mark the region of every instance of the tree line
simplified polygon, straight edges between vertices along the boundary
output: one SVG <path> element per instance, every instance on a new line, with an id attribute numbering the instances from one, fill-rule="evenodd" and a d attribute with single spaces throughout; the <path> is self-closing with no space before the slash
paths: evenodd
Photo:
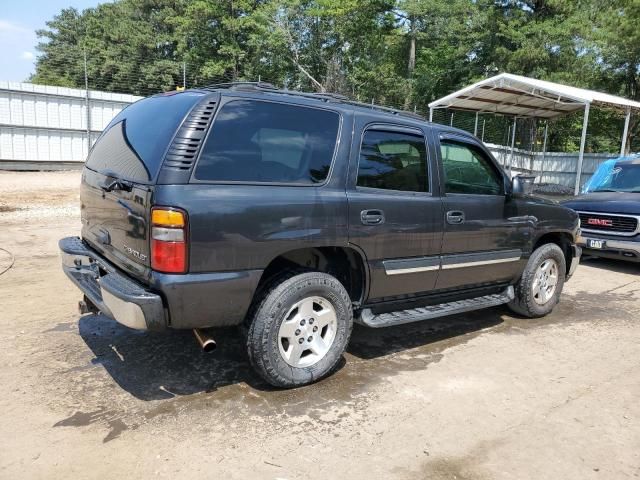
<path id="1" fill-rule="evenodd" d="M 357 100 L 424 112 L 429 102 L 475 81 L 504 71 L 604 91 L 640 101 L 640 58 L 640 0 L 228 0 L 117 0 L 81 11 L 71 8 L 64 9 L 37 32 L 40 40 L 35 72 L 30 80 L 37 83 L 84 88 L 86 70 L 90 88 L 142 95 L 174 89 L 186 83 L 189 87 L 234 80 L 264 80 L 285 88 L 340 93 Z M 614 142 L 619 135 L 619 121 L 610 112 L 597 113 L 591 142 Z M 569 120 L 557 127 L 571 129 L 578 120 Z M 634 137 L 639 125 L 634 120 L 631 131 Z"/>

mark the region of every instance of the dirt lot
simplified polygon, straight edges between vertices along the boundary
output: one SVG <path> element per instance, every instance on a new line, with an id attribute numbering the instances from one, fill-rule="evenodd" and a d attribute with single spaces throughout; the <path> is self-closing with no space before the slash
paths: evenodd
<path id="1" fill-rule="evenodd" d="M 0 479 L 160 478 L 313 479 L 618 479 L 640 477 L 640 266 L 587 259 L 567 286 L 560 305 L 550 317 L 535 322 L 514 318 L 502 307 L 421 324 L 375 331 L 356 327 L 343 367 L 330 379 L 295 391 L 273 391 L 251 373 L 241 349 L 241 337 L 233 330 L 216 333 L 219 349 L 214 355 L 201 354 L 190 332 L 148 334 L 131 331 L 101 316 L 79 316 L 75 311 L 80 294 L 61 272 L 56 244 L 59 237 L 78 233 L 77 173 L 0 173 L 0 246 L 15 255 L 15 266 L 0 276 L 0 413 Z M 10 264 L 12 256 L 0 250 L 0 271 Z"/>

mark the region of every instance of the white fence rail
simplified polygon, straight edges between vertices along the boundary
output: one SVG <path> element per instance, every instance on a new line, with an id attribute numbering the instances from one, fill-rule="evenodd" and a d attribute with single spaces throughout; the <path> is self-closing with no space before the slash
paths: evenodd
<path id="1" fill-rule="evenodd" d="M 0 82 L 0 168 L 20 169 L 57 168 L 67 168 L 83 163 L 90 147 L 100 133 L 113 117 L 129 104 L 141 98 L 132 95 L 22 83 Z M 515 149 L 511 159 L 511 148 L 488 143 L 490 149 L 502 165 L 511 167 L 513 173 L 531 173 L 537 175 L 539 182 L 552 183 L 573 187 L 577 170 L 578 154 L 557 152 L 542 154 Z M 602 162 L 609 158 L 616 158 L 616 154 L 584 154 L 582 182 L 583 184 Z"/>
<path id="2" fill-rule="evenodd" d="M 132 95 L 110 93 L 24 83 L 0 82 L 0 167 L 21 169 L 62 167 L 85 161 L 90 146 L 102 130 L 114 116 L 129 104 L 140 98 Z"/>
<path id="3" fill-rule="evenodd" d="M 487 145 L 501 165 L 510 167 L 513 173 L 523 173 L 535 175 L 537 183 L 551 183 L 573 188 L 575 184 L 578 161 L 578 153 L 552 152 L 543 153 L 539 152 L 532 152 L 515 149 L 511 157 L 511 147 L 488 144 Z M 584 184 L 603 162 L 612 158 L 617 158 L 619 154 L 603 154 L 585 153 L 584 158 L 580 185 Z"/>

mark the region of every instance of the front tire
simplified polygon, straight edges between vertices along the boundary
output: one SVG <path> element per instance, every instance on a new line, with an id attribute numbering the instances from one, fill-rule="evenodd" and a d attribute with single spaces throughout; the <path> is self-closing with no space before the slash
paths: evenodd
<path id="1" fill-rule="evenodd" d="M 564 285 L 566 273 L 566 260 L 563 252 L 557 244 L 545 244 L 534 251 L 530 258 L 519 282 L 515 287 L 515 298 L 508 305 L 511 310 L 520 315 L 530 318 L 538 318 L 549 314 L 558 302 Z"/>
<path id="2" fill-rule="evenodd" d="M 259 375 L 272 385 L 287 388 L 305 385 L 323 378 L 335 369 L 347 346 L 353 326 L 353 312 L 350 298 L 343 285 L 333 276 L 319 272 L 309 272 L 293 276 L 273 285 L 262 294 L 253 313 L 247 339 L 247 346 L 250 362 Z"/>

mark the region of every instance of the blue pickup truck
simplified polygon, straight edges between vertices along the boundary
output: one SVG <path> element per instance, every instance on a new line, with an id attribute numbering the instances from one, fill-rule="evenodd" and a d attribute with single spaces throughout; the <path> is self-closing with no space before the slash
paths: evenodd
<path id="1" fill-rule="evenodd" d="M 585 254 L 609 258 L 640 262 L 640 156 L 636 156 L 606 161 L 597 171 L 586 185 L 582 195 L 562 204 L 576 211 L 580 217 L 582 234 L 577 243 L 583 247 Z"/>

